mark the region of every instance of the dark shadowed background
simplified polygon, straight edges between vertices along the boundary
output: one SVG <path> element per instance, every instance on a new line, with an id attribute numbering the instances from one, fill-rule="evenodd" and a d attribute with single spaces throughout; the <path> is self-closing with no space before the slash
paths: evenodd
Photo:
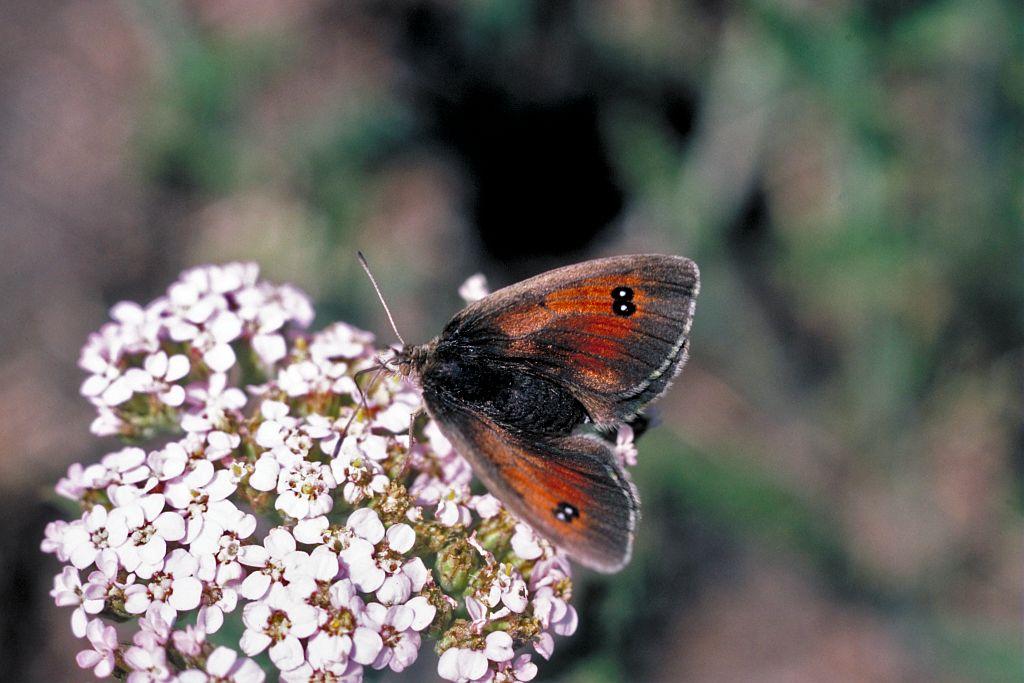
<path id="1" fill-rule="evenodd" d="M 456 286 L 478 270 L 496 287 L 555 266 L 606 254 L 665 251 L 697 259 L 703 275 L 690 364 L 656 412 L 661 423 L 642 439 L 636 478 L 645 504 L 637 553 L 628 570 L 610 578 L 581 573 L 575 596 L 582 627 L 540 672 L 547 681 L 1021 681 L 1024 382 L 1024 6 L 1014 0 L 801 1 L 633 0 L 502 2 L 3 0 L 0 7 L 0 660 L 5 681 L 80 681 L 92 676 L 76 669 L 68 615 L 47 596 L 57 561 L 37 551 L 44 524 L 59 514 L 49 489 L 72 461 L 93 461 L 116 445 L 89 436 L 90 407 L 79 396 L 78 348 L 121 298 L 149 301 L 190 264 L 255 259 L 270 279 L 297 283 L 318 300 L 318 326 L 344 318 L 392 340 L 381 311 L 354 258 L 365 250 L 409 341 L 428 340 L 460 305 Z"/>

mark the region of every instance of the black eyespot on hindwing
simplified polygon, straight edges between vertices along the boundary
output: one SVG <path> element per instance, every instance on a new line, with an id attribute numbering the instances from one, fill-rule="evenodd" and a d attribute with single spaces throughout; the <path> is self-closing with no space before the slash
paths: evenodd
<path id="1" fill-rule="evenodd" d="M 579 510 L 574 506 L 566 502 L 561 502 L 554 508 L 553 513 L 556 519 L 567 523 L 571 522 L 579 517 Z"/>

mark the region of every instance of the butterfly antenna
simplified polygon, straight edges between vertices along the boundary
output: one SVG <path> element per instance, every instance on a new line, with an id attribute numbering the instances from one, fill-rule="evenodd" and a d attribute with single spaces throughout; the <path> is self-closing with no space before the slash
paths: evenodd
<path id="1" fill-rule="evenodd" d="M 400 342 L 405 347 L 406 343 L 399 332 L 391 313 L 379 287 L 372 273 L 364 256 L 361 251 L 357 251 L 359 262 L 369 278 L 383 306 L 393 330 Z"/>
<path id="2" fill-rule="evenodd" d="M 360 400 L 358 405 L 348 420 L 340 434 L 332 454 L 332 458 L 336 458 L 340 450 L 342 443 L 346 437 L 347 433 L 358 414 L 367 407 L 368 396 L 372 391 L 374 386 L 381 375 L 387 368 L 382 365 L 376 365 L 361 370 L 355 373 L 354 378 L 357 390 L 360 392 Z M 363 374 L 376 371 L 376 374 L 372 377 L 365 390 L 359 387 L 358 380 Z"/>

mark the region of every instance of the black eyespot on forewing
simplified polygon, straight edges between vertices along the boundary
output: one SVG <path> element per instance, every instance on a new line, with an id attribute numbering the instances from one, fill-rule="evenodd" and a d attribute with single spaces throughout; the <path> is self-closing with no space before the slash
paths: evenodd
<path id="1" fill-rule="evenodd" d="M 564 522 L 569 523 L 578 518 L 580 514 L 578 509 L 574 506 L 564 501 L 558 503 L 552 512 L 557 520 Z"/>
<path id="2" fill-rule="evenodd" d="M 636 305 L 631 301 L 624 300 L 622 301 L 614 301 L 612 304 L 612 310 L 614 314 L 623 317 L 628 317 L 632 315 L 636 312 Z"/>
<path id="3" fill-rule="evenodd" d="M 611 294 L 614 301 L 632 301 L 634 294 L 632 288 L 625 286 L 620 286 L 613 289 Z"/>

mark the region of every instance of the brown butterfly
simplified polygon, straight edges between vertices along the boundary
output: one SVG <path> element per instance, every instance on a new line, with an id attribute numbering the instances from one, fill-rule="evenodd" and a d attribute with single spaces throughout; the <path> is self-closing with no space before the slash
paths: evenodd
<path id="1" fill-rule="evenodd" d="M 699 280 L 697 264 L 685 257 L 661 255 L 632 255 L 593 260 L 557 269 L 494 292 L 460 311 L 436 338 L 423 345 L 403 347 L 391 362 L 420 388 L 426 410 L 492 494 L 539 533 L 586 566 L 604 572 L 615 572 L 629 562 L 639 511 L 637 491 L 607 441 L 583 431 L 585 423 L 607 429 L 634 419 L 642 408 L 663 393 L 686 360 Z"/>

